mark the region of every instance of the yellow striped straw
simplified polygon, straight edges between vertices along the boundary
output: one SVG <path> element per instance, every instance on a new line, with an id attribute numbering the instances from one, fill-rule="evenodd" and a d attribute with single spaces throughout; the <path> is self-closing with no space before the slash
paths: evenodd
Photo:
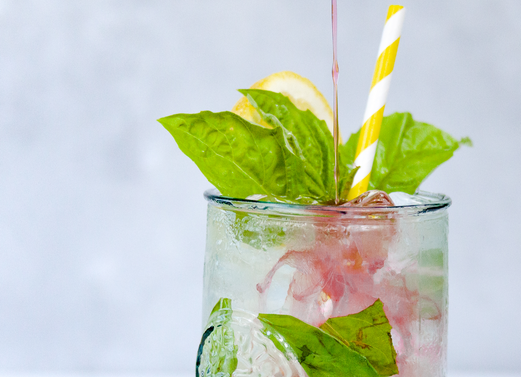
<path id="1" fill-rule="evenodd" d="M 374 73 L 371 87 L 360 134 L 354 164 L 360 167 L 355 176 L 348 196 L 348 200 L 352 200 L 367 191 L 371 172 L 377 145 L 386 102 L 390 85 L 402 29 L 405 13 L 405 7 L 397 5 L 391 5 L 389 8 L 385 25 L 378 53 L 378 57 Z"/>

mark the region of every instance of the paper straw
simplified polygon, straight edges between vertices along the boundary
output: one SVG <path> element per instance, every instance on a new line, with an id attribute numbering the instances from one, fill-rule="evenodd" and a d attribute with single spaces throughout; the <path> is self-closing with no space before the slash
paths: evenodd
<path id="1" fill-rule="evenodd" d="M 371 87 L 360 134 L 354 164 L 360 167 L 355 176 L 348 196 L 348 200 L 352 200 L 367 191 L 372 167 L 377 145 L 386 102 L 399 43 L 405 14 L 405 8 L 398 5 L 391 5 L 388 10 L 387 17 L 378 53 L 378 57 L 374 73 Z"/>

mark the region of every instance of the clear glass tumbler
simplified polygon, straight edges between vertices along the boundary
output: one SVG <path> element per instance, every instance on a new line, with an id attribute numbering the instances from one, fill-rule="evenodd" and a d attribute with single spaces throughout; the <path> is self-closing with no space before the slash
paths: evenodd
<path id="1" fill-rule="evenodd" d="M 408 199 L 411 204 L 391 207 L 339 207 L 309 206 L 269 203 L 223 197 L 214 189 L 205 193 L 208 204 L 207 243 L 204 274 L 203 333 L 197 357 L 196 376 L 389 376 L 393 375 L 423 377 L 446 375 L 448 285 L 447 286 L 448 220 L 447 209 L 452 201 L 444 195 L 419 192 Z"/>

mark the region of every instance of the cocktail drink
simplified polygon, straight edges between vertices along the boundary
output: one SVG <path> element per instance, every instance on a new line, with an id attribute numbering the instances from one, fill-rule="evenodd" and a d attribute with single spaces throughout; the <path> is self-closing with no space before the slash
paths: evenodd
<path id="1" fill-rule="evenodd" d="M 450 158 L 461 145 L 472 144 L 468 138 L 458 140 L 432 125 L 414 120 L 409 112 L 383 116 L 405 11 L 400 5 L 389 7 L 372 84 L 362 126 L 343 143 L 338 128 L 336 38 L 336 0 L 332 0 L 334 59 L 334 113 L 324 97 L 310 81 L 292 72 L 279 72 L 257 82 L 250 89 L 240 90 L 243 95 L 230 112 L 187 114 L 175 114 L 159 120 L 175 139 L 180 149 L 192 159 L 216 189 L 207 191 L 208 217 L 204 283 L 203 331 L 196 361 L 196 376 L 214 377 L 271 376 L 348 377 L 444 377 L 446 373 L 447 327 L 447 209 L 452 201 L 446 196 L 418 191 L 420 183 L 439 165 Z"/>
<path id="2" fill-rule="evenodd" d="M 463 144 L 469 144 L 469 139 L 457 140 L 432 125 L 416 121 L 407 113 L 396 113 L 383 118 L 370 179 L 364 177 L 370 188 L 349 201 L 348 195 L 360 168 L 355 159 L 360 132 L 351 135 L 345 143 L 339 145 L 339 181 L 334 181 L 333 138 L 326 121 L 318 119 L 313 112 L 298 109 L 289 96 L 262 89 L 241 90 L 260 118 L 256 123 L 232 112 L 173 115 L 159 120 L 218 190 L 208 192 L 208 227 L 204 282 L 204 325 L 196 363 L 196 376 L 217 377 L 259 376 L 360 377 L 392 376 L 411 377 L 445 376 L 447 325 L 447 210 L 450 198 L 416 191 L 421 181 Z M 282 73 L 273 77 L 286 83 L 298 80 L 294 74 Z M 335 199 L 335 185 L 340 190 Z"/>
<path id="3" fill-rule="evenodd" d="M 208 203 L 208 226 L 204 281 L 204 333 L 198 356 L 198 376 L 343 376 L 444 376 L 446 365 L 447 307 L 447 209 L 450 204 L 449 197 L 421 192 L 412 196 L 403 194 L 395 196 L 396 206 L 384 194 L 376 193 L 348 206 L 332 207 L 266 203 L 222 197 L 215 190 L 206 192 Z"/>

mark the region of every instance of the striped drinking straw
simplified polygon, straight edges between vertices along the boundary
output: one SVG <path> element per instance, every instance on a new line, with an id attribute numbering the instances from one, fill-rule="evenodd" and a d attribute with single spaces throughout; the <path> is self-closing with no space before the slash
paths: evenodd
<path id="1" fill-rule="evenodd" d="M 364 117 L 363 125 L 361 129 L 354 164 L 360 167 L 355 176 L 348 196 L 348 200 L 352 200 L 367 191 L 372 167 L 377 145 L 386 102 L 399 43 L 405 14 L 405 8 L 398 5 L 391 5 L 388 10 L 387 17 L 378 53 L 378 57 L 367 104 Z"/>

